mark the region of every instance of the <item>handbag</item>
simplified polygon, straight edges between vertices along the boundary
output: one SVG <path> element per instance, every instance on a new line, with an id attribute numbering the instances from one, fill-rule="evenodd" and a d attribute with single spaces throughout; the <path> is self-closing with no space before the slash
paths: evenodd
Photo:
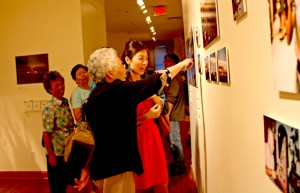
<path id="1" fill-rule="evenodd" d="M 68 164 L 74 167 L 78 167 L 82 168 L 83 167 L 88 163 L 91 158 L 94 148 L 95 145 L 93 133 L 88 123 L 85 118 L 85 115 L 84 110 L 86 102 L 85 103 L 82 109 L 82 119 L 79 124 L 70 135 L 66 138 L 65 143 L 65 148 L 64 161 Z"/>
<path id="2" fill-rule="evenodd" d="M 171 130 L 171 125 L 169 120 L 167 116 L 168 115 L 163 115 L 161 114 L 157 119 L 158 125 L 161 135 L 166 136 L 168 136 L 170 134 Z"/>

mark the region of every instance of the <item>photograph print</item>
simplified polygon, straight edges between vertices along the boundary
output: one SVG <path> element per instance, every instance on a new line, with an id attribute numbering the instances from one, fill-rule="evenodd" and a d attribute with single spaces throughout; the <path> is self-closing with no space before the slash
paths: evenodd
<path id="1" fill-rule="evenodd" d="M 213 81 L 217 82 L 218 81 L 217 76 L 218 78 L 217 71 L 217 61 L 216 54 L 214 51 L 210 56 L 210 80 Z"/>
<path id="2" fill-rule="evenodd" d="M 16 56 L 15 58 L 16 64 L 17 85 L 21 84 L 42 83 L 44 75 L 49 71 L 48 56 L 48 54 L 36 54 L 34 55 Z"/>
<path id="3" fill-rule="evenodd" d="M 239 19 L 247 12 L 246 7 L 246 1 L 244 0 L 232 0 L 233 17 L 234 21 L 238 20 Z"/>
<path id="4" fill-rule="evenodd" d="M 217 58 L 218 64 L 217 63 L 218 68 L 218 72 L 219 82 L 228 83 L 230 82 L 229 75 L 229 69 L 228 60 L 227 51 L 226 47 L 221 48 L 223 49 L 218 50 L 217 54 Z"/>
<path id="5" fill-rule="evenodd" d="M 208 80 L 209 82 L 210 78 L 210 74 L 209 63 L 209 56 L 207 56 L 204 58 L 205 68 L 205 74 L 206 80 Z"/>
<path id="6" fill-rule="evenodd" d="M 204 49 L 206 47 L 217 38 L 219 37 L 219 27 L 218 20 L 217 1 L 215 0 L 200 0 L 201 24 L 202 22 L 202 33 L 203 45 Z"/>
<path id="7" fill-rule="evenodd" d="M 298 30 L 300 26 L 300 22 L 296 22 L 295 18 L 300 18 L 300 12 L 295 10 L 297 5 L 293 3 L 289 3 L 285 0 L 268 0 L 269 4 L 270 28 L 270 35 L 272 55 L 272 61 L 274 69 L 275 82 L 275 86 L 276 90 L 283 92 L 294 93 L 300 93 L 300 45 L 299 41 L 300 35 L 300 31 Z M 288 16 L 293 15 L 290 17 Z"/>
<path id="8" fill-rule="evenodd" d="M 267 116 L 264 116 L 264 138 L 265 160 L 265 172 L 270 179 L 282 192 L 287 193 L 296 193 L 300 192 L 300 170 L 299 141 L 299 129 L 290 126 L 276 120 Z"/>
<path id="9" fill-rule="evenodd" d="M 192 25 L 191 30 L 189 34 L 189 43 L 187 48 L 188 50 L 187 58 L 193 58 L 195 62 L 196 61 L 194 53 L 195 53 L 194 50 L 195 52 L 194 44 L 193 31 L 193 27 Z M 196 82 L 196 69 L 194 64 L 193 67 L 187 71 L 188 79 L 188 83 L 193 86 L 196 87 L 197 87 Z"/>

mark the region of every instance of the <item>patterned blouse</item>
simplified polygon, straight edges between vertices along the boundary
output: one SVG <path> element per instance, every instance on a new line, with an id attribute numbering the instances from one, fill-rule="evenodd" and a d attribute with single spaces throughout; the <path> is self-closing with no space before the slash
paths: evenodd
<path id="1" fill-rule="evenodd" d="M 69 106 L 68 101 L 65 97 L 62 101 L 54 97 L 51 97 L 53 98 L 49 101 L 45 107 L 42 112 L 42 116 L 44 132 L 51 132 L 51 139 L 53 150 L 55 156 L 64 156 L 65 142 L 66 137 L 70 135 L 74 128 L 74 120 Z"/>

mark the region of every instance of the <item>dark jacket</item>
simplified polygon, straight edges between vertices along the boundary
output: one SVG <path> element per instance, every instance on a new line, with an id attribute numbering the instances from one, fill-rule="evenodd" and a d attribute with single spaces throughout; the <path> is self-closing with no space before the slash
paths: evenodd
<path id="1" fill-rule="evenodd" d="M 93 157 L 90 166 L 91 178 L 95 180 L 106 178 L 129 171 L 133 171 L 139 175 L 143 173 L 143 169 L 137 143 L 137 134 L 136 130 L 137 120 L 137 116 L 136 111 L 138 103 L 157 93 L 162 86 L 159 73 L 150 78 L 134 82 L 127 82 L 116 80 L 111 83 L 102 82 L 97 84 L 95 88 L 89 97 L 86 111 L 87 119 L 94 132 L 95 142 L 95 147 Z"/>

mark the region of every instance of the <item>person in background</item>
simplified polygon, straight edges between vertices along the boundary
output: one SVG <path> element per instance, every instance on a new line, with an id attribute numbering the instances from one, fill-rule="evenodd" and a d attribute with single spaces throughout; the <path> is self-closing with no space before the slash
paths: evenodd
<path id="1" fill-rule="evenodd" d="M 51 71 L 46 73 L 43 79 L 43 85 L 47 93 L 51 94 L 52 96 L 51 100 L 46 104 L 42 112 L 43 132 L 43 142 L 47 153 L 46 157 L 47 161 L 48 178 L 51 193 L 66 193 L 68 183 L 74 183 L 74 180 L 69 176 L 72 176 L 67 166 L 64 161 L 65 139 L 72 133 L 74 126 L 74 120 L 69 106 L 68 101 L 64 96 L 65 88 L 64 79 L 61 74 L 56 71 Z"/>
<path id="2" fill-rule="evenodd" d="M 144 173 L 138 176 L 136 173 L 134 176 L 136 193 L 140 193 L 146 189 L 152 188 L 154 193 L 168 193 L 168 172 L 166 158 L 162 141 L 157 125 L 154 119 L 160 116 L 163 105 L 162 101 L 156 93 L 147 99 L 139 103 L 137 109 L 137 119 L 138 125 L 137 129 L 138 145 L 139 152 L 141 156 L 144 172 Z M 125 64 L 128 70 L 128 80 L 131 82 L 142 80 L 148 65 L 148 50 L 142 42 L 134 40 L 126 41 L 125 47 L 121 56 L 122 63 Z"/>
<path id="3" fill-rule="evenodd" d="M 76 121 L 78 122 L 81 120 L 82 114 L 82 107 L 84 103 L 84 102 L 88 97 L 90 93 L 89 77 L 88 72 L 88 68 L 85 66 L 81 64 L 77 64 L 72 68 L 71 73 L 72 78 L 76 83 L 78 86 L 74 89 L 70 98 L 70 100 L 73 111 L 74 116 Z"/>
<path id="4" fill-rule="evenodd" d="M 183 147 L 181 142 L 180 127 L 180 122 L 185 120 L 185 102 L 184 87 L 183 80 L 181 74 L 177 74 L 171 81 L 169 86 L 164 89 L 165 91 L 170 110 L 169 113 L 169 119 L 172 127 L 171 131 L 169 135 L 171 152 L 172 151 L 173 163 L 169 165 L 169 174 L 172 175 L 180 174 L 184 173 L 185 169 L 184 155 L 183 151 Z M 179 62 L 179 57 L 175 54 L 172 53 L 165 55 L 164 60 L 165 68 L 169 68 L 173 66 Z"/>
<path id="5" fill-rule="evenodd" d="M 187 59 L 174 66 L 162 71 L 154 75 L 149 78 L 133 82 L 126 82 L 126 71 L 122 62 L 113 48 L 102 48 L 95 51 L 90 57 L 87 65 L 90 76 L 96 85 L 89 98 L 87 105 L 87 119 L 94 132 L 95 143 L 95 147 L 91 161 L 87 167 L 83 168 L 80 179 L 75 179 L 77 185 L 74 187 L 80 190 L 87 184 L 90 177 L 93 179 L 96 186 L 97 192 L 112 193 L 134 193 L 135 191 L 133 172 L 140 176 L 143 172 L 143 169 L 140 154 L 138 150 L 137 133 L 137 115 L 136 110 L 139 103 L 154 95 L 160 90 L 178 73 L 185 67 L 190 68 L 193 64 L 193 59 Z"/>
<path id="6" fill-rule="evenodd" d="M 71 73 L 72 78 L 76 83 L 78 86 L 74 89 L 70 98 L 70 100 L 73 111 L 74 116 L 77 123 L 75 124 L 79 124 L 79 123 L 82 119 L 82 107 L 84 103 L 90 94 L 90 88 L 89 81 L 88 68 L 85 66 L 81 64 L 77 64 L 72 68 Z M 88 186 L 86 186 L 84 190 L 80 192 L 85 193 L 93 192 L 93 185 L 92 181 L 90 181 Z M 80 168 L 75 168 L 73 170 L 80 170 L 76 173 L 78 174 L 82 173 Z M 75 175 L 74 177 L 79 177 Z"/>

